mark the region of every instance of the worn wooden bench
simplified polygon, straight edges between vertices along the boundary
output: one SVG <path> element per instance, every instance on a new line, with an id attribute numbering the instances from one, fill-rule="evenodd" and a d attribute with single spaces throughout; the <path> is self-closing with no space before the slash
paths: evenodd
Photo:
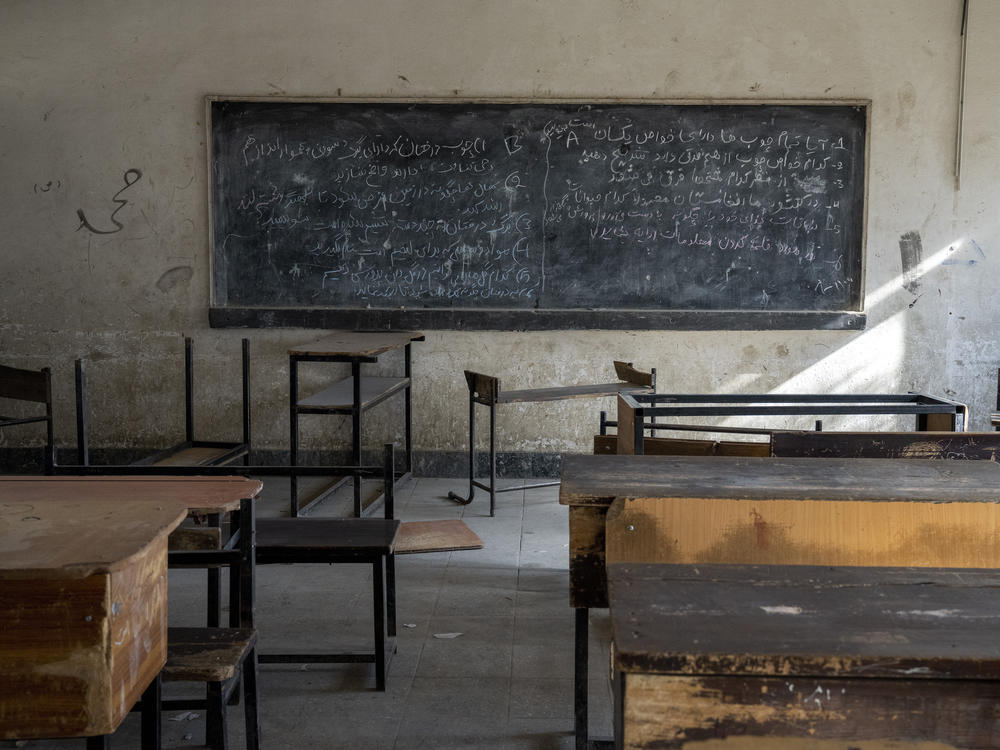
<path id="1" fill-rule="evenodd" d="M 476 488 L 488 491 L 490 500 L 490 516 L 494 515 L 496 493 L 555 485 L 559 482 L 545 482 L 497 489 L 496 442 L 496 410 L 499 405 L 514 403 L 543 402 L 571 399 L 609 397 L 631 392 L 655 391 L 655 368 L 648 373 L 635 370 L 630 363 L 614 361 L 613 365 L 619 382 L 548 387 L 502 391 L 499 378 L 470 371 L 464 372 L 469 392 L 469 489 L 466 497 L 454 492 L 447 493 L 449 498 L 462 504 L 470 504 L 474 498 Z M 483 483 L 476 479 L 475 413 L 477 404 L 488 406 L 489 413 L 489 483 Z"/>

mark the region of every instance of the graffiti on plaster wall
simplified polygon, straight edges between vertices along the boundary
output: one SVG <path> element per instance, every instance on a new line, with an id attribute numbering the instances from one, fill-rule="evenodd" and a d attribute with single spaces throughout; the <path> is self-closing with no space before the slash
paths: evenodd
<path id="1" fill-rule="evenodd" d="M 119 197 L 142 177 L 142 173 L 140 169 L 130 168 L 123 173 L 124 186 L 112 197 L 112 201 L 118 205 L 110 215 L 109 219 L 116 229 L 99 229 L 91 225 L 82 209 L 77 209 L 77 215 L 80 221 L 77 231 L 84 228 L 95 234 L 112 234 L 121 231 L 125 226 L 115 218 L 118 212 L 128 204 L 129 200 Z"/>

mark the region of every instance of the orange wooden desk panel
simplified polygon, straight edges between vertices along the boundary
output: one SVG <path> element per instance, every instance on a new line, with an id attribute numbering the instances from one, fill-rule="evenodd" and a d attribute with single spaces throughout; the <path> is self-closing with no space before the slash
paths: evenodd
<path id="1" fill-rule="evenodd" d="M 163 665 L 166 658 L 166 596 L 167 536 L 191 512 L 221 512 L 238 508 L 240 498 L 255 497 L 261 489 L 260 481 L 235 478 L 142 477 L 138 478 L 1 477 L 0 482 L 0 607 L 4 620 L 0 635 L 0 739 L 91 736 L 113 732 Z"/>

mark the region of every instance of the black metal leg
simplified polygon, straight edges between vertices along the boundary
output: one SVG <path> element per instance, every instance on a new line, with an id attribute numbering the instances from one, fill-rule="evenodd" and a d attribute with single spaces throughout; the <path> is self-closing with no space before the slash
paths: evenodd
<path id="1" fill-rule="evenodd" d="M 258 667 L 258 662 L 255 649 L 251 649 L 243 665 L 242 672 L 245 707 L 245 726 L 247 750 L 259 750 L 259 737 L 260 731 L 257 704 L 258 689 L 257 685 Z"/>
<path id="2" fill-rule="evenodd" d="M 574 674 L 574 703 L 576 750 L 588 750 L 588 700 L 589 680 L 588 671 L 589 625 L 589 608 L 575 608 Z"/>
<path id="3" fill-rule="evenodd" d="M 496 467 L 496 435 L 495 424 L 496 408 L 495 399 L 491 399 L 489 407 L 489 453 L 490 475 L 489 489 L 490 501 L 490 516 L 494 518 L 495 512 L 496 480 L 497 476 Z"/>
<path id="4" fill-rule="evenodd" d="M 396 637 L 396 596 L 395 573 L 394 555 L 391 554 L 386 557 L 386 590 L 387 624 L 387 633 L 390 638 Z"/>
<path id="5" fill-rule="evenodd" d="M 355 360 L 351 362 L 353 381 L 352 431 L 352 465 L 358 468 L 361 464 L 362 418 L 360 361 Z M 361 476 L 355 474 L 353 478 L 354 508 L 354 517 L 361 518 L 362 511 Z"/>
<path id="6" fill-rule="evenodd" d="M 160 750 L 161 744 L 161 679 L 159 673 L 153 680 L 144 692 L 141 699 L 141 750 Z"/>
<path id="7" fill-rule="evenodd" d="M 475 401 L 473 397 L 473 393 L 470 388 L 469 399 L 469 489 L 468 496 L 464 497 L 454 492 L 448 492 L 448 498 L 460 504 L 465 505 L 471 503 L 474 498 L 475 492 L 475 470 L 476 466 L 475 445 Z"/>
<path id="8" fill-rule="evenodd" d="M 386 686 L 385 619 L 385 607 L 384 574 L 382 558 L 379 554 L 373 561 L 374 638 L 375 642 L 375 655 L 376 689 L 383 692 Z"/>
<path id="9" fill-rule="evenodd" d="M 207 691 L 206 724 L 206 744 L 210 750 L 228 750 L 228 739 L 226 715 L 226 702 L 222 683 L 214 682 L 208 684 Z"/>
<path id="10" fill-rule="evenodd" d="M 411 474 L 413 470 L 412 423 L 412 377 L 411 354 L 411 344 L 407 344 L 404 349 L 404 376 L 409 383 L 405 390 L 404 399 L 405 421 L 405 457 L 404 473 Z"/>
<path id="11" fill-rule="evenodd" d="M 297 412 L 298 390 L 297 361 L 293 355 L 289 360 L 290 424 L 290 444 L 289 457 L 290 467 L 295 467 L 297 463 L 298 441 L 298 416 Z M 298 517 L 298 487 L 297 476 L 293 468 L 290 472 L 290 517 Z"/>
<path id="12" fill-rule="evenodd" d="M 101 735 L 97 736 L 86 737 L 86 750 L 109 750 L 110 747 L 109 742 L 109 735 Z"/>

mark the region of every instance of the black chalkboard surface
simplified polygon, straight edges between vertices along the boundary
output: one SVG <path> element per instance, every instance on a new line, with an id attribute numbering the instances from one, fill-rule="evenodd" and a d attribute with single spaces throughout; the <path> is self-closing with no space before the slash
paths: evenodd
<path id="1" fill-rule="evenodd" d="M 213 273 L 212 325 L 302 325 L 356 328 L 860 328 L 865 324 L 861 313 L 866 171 L 867 106 L 863 103 L 760 104 L 320 102 L 209 99 Z"/>

